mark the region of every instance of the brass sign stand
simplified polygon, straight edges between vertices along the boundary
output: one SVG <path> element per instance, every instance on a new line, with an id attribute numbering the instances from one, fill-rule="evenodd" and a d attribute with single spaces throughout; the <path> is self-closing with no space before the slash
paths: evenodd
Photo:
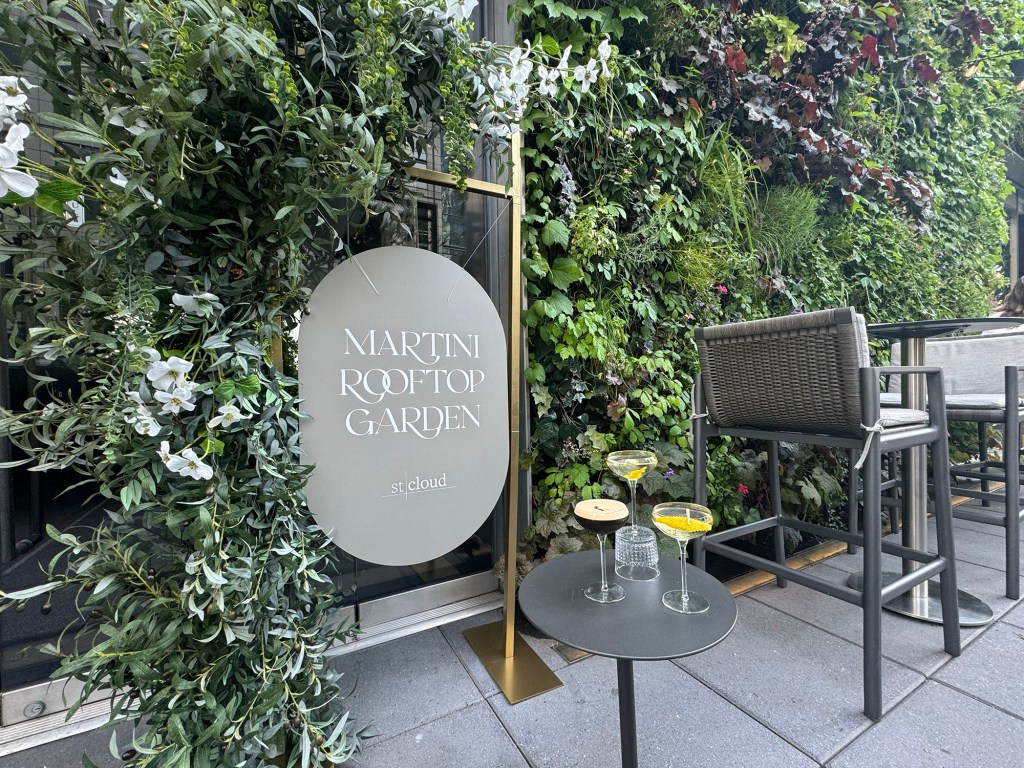
<path id="1" fill-rule="evenodd" d="M 509 190 L 497 183 L 468 179 L 463 185 L 466 190 L 509 201 L 510 243 L 509 276 L 509 326 L 508 371 L 510 414 L 507 528 L 506 533 L 504 613 L 503 620 L 465 630 L 465 637 L 511 705 L 561 686 L 562 682 L 514 629 L 518 529 L 520 384 L 521 348 L 522 341 L 519 311 L 522 305 L 521 264 L 522 245 L 521 230 L 523 199 L 523 184 L 521 154 L 521 134 L 512 135 L 512 184 Z M 417 180 L 452 189 L 461 188 L 458 180 L 451 174 L 417 168 L 407 168 L 408 175 Z"/>

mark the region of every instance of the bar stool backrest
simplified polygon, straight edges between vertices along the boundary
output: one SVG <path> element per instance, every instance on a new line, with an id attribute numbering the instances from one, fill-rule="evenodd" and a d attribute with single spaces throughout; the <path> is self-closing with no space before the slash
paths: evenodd
<path id="1" fill-rule="evenodd" d="M 707 407 L 712 421 L 722 428 L 739 427 L 776 431 L 860 437 L 866 433 L 862 427 L 859 369 L 869 364 L 865 319 L 849 307 L 697 329 L 696 338 Z"/>
<path id="2" fill-rule="evenodd" d="M 941 367 L 943 371 L 944 392 L 948 395 L 965 395 L 1002 393 L 1004 389 L 1004 366 L 1012 365 L 1024 368 L 1024 331 L 1009 331 L 968 336 L 927 339 L 925 343 L 925 358 L 927 365 Z M 901 392 L 901 377 L 895 376 L 890 379 L 888 392 Z M 900 365 L 900 346 L 894 343 L 892 351 L 892 365 Z"/>

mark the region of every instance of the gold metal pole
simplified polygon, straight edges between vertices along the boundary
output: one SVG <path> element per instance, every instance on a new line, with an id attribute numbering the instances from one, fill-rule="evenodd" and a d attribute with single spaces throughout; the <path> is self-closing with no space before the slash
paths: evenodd
<path id="1" fill-rule="evenodd" d="M 508 497 L 504 588 L 504 613 L 502 621 L 467 629 L 463 634 L 509 702 L 513 704 L 559 687 L 563 684 L 515 630 L 515 597 L 516 593 L 519 491 L 520 407 L 520 377 L 522 341 L 520 312 L 523 304 L 521 282 L 523 182 L 521 155 L 521 135 L 517 131 L 512 138 L 512 171 L 511 188 L 507 193 L 502 187 L 502 195 L 509 198 L 510 249 L 509 260 L 509 338 L 508 361 L 509 403 L 509 468 L 507 481 Z"/>
<path id="2" fill-rule="evenodd" d="M 506 549 L 504 620 L 505 625 L 504 652 L 506 660 L 512 658 L 515 652 L 515 635 L 514 624 L 517 575 L 520 430 L 520 416 L 521 322 L 520 313 L 522 305 L 521 288 L 521 256 L 522 252 L 521 231 L 523 191 L 521 152 L 521 134 L 517 131 L 512 137 L 512 178 L 510 208 L 509 328 L 509 346 L 510 446 L 510 465 L 508 481 L 508 519 Z"/>

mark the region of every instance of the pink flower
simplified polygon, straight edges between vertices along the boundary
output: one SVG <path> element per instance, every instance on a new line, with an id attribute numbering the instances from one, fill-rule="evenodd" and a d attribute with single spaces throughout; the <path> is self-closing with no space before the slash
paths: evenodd
<path id="1" fill-rule="evenodd" d="M 714 287 L 721 293 L 724 294 L 728 292 L 728 288 L 724 285 L 718 285 Z"/>
<path id="2" fill-rule="evenodd" d="M 694 320 L 695 318 L 694 314 L 688 313 L 684 316 L 689 320 Z"/>
<path id="3" fill-rule="evenodd" d="M 738 483 L 738 490 L 742 495 L 746 495 L 749 493 L 749 489 L 744 483 Z"/>

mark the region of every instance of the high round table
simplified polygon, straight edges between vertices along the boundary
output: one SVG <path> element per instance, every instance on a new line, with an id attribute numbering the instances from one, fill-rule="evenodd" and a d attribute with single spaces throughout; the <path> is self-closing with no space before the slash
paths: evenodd
<path id="1" fill-rule="evenodd" d="M 925 366 L 926 339 L 960 333 L 973 334 L 994 330 L 1014 328 L 1024 323 L 1022 317 L 990 317 L 869 324 L 866 330 L 870 336 L 901 341 L 901 364 L 905 366 Z M 926 452 L 923 446 L 905 451 L 903 482 L 904 511 L 903 544 L 922 551 L 927 549 L 927 475 Z M 883 606 L 894 612 L 933 623 L 941 623 L 942 615 L 938 584 L 928 580 Z M 962 590 L 958 590 L 960 625 L 975 626 L 987 623 L 993 618 L 992 609 L 980 599 Z M 906 377 L 901 389 L 903 393 L 903 407 L 922 410 L 926 408 L 924 377 Z M 895 573 L 882 573 L 883 585 L 900 577 Z M 911 561 L 904 561 L 905 573 L 919 566 Z M 858 586 L 857 573 L 851 580 L 851 585 Z"/>
<path id="2" fill-rule="evenodd" d="M 662 593 L 680 587 L 679 558 L 660 557 L 660 577 L 650 581 L 629 581 L 614 576 L 613 552 L 605 552 L 607 570 L 626 592 L 625 599 L 615 603 L 601 604 L 586 598 L 582 591 L 589 583 L 600 580 L 600 564 L 598 551 L 587 551 L 560 556 L 537 566 L 524 579 L 518 591 L 519 605 L 526 618 L 541 631 L 564 644 L 598 655 L 616 659 L 622 764 L 623 768 L 637 768 L 636 722 L 633 662 L 673 659 L 699 653 L 721 642 L 735 626 L 737 615 L 736 603 L 729 591 L 717 580 L 691 565 L 687 569 L 688 589 L 704 596 L 710 604 L 709 610 L 701 614 L 684 615 L 670 610 L 661 603 Z"/>

